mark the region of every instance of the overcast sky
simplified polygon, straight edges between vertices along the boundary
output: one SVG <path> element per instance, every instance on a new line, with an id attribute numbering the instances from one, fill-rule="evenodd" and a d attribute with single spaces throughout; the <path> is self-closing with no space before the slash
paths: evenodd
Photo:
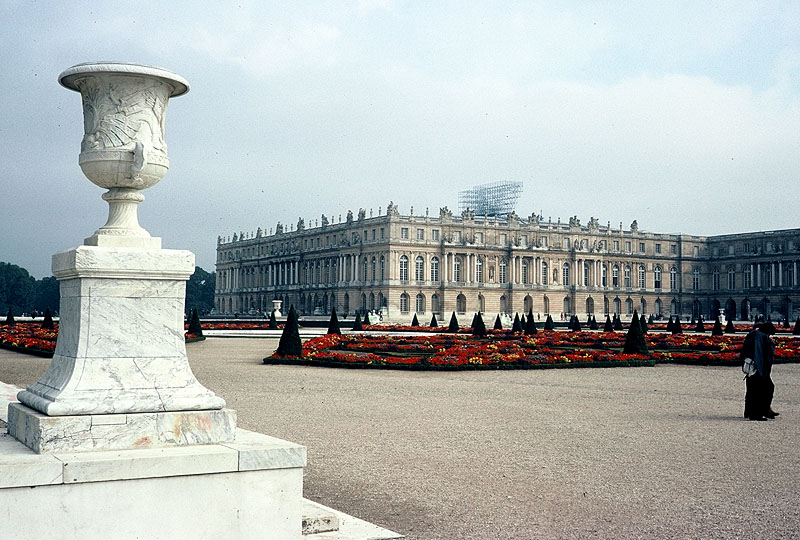
<path id="1" fill-rule="evenodd" d="M 415 2 L 373 0 L 326 2 L 82 2 L 0 1 L 0 176 L 2 180 L 0 260 L 26 267 L 36 278 L 50 275 L 50 255 L 75 246 L 105 222 L 107 209 L 101 190 L 83 177 L 77 162 L 83 129 L 80 96 L 57 85 L 58 73 L 77 63 L 104 60 L 126 61 L 165 67 L 188 79 L 192 91 L 170 101 L 166 121 L 171 169 L 159 185 L 145 191 L 139 222 L 168 248 L 193 250 L 200 266 L 213 271 L 217 236 L 327 216 L 397 203 L 402 214 L 457 207 L 457 191 L 481 183 L 505 180 L 525 182 L 517 212 L 567 220 L 569 216 L 627 225 L 635 218 L 643 231 L 713 234 L 798 227 L 800 163 L 800 2 Z"/>

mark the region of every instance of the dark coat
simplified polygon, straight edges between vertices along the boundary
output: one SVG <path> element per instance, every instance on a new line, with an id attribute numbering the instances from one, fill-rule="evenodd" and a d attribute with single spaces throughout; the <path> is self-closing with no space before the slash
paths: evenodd
<path id="1" fill-rule="evenodd" d="M 747 334 L 740 355 L 741 360 L 748 357 L 753 359 L 760 376 L 769 377 L 774 359 L 774 344 L 768 335 L 755 328 Z"/>

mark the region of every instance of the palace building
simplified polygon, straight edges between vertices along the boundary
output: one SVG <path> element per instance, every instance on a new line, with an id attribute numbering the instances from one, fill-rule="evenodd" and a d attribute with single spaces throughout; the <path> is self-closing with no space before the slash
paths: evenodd
<path id="1" fill-rule="evenodd" d="M 365 209 L 332 223 L 324 216 L 310 228 L 302 220 L 288 230 L 279 223 L 274 233 L 261 231 L 217 239 L 216 310 L 221 314 L 268 312 L 274 299 L 283 300 L 284 311 L 293 303 L 301 314 L 328 314 L 334 306 L 339 314 L 378 311 L 385 321 L 409 322 L 415 312 L 423 324 L 435 313 L 440 320 L 453 312 L 470 316 L 478 310 L 491 317 L 498 313 L 549 313 L 558 321 L 560 314 L 599 317 L 615 313 L 628 318 L 635 310 L 646 315 L 712 318 L 721 314 L 730 319 L 749 320 L 762 314 L 774 320 L 795 319 L 799 312 L 798 263 L 800 259 L 800 228 L 715 236 L 652 233 L 639 230 L 636 220 L 629 227 L 602 225 L 593 217 L 585 225 L 575 216 L 566 223 L 545 221 L 536 213 L 522 219 L 512 211 L 502 216 L 481 216 L 466 208 L 458 216 L 443 207 L 436 216 L 402 215 L 391 202 L 385 212 L 367 217 Z"/>

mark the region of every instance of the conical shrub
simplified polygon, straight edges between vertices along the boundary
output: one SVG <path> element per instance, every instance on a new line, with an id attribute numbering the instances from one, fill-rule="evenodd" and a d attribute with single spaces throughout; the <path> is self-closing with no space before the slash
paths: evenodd
<path id="1" fill-rule="evenodd" d="M 573 317 L 573 324 L 572 331 L 581 331 L 582 329 L 581 324 L 577 316 L 575 314 Z"/>
<path id="2" fill-rule="evenodd" d="M 736 332 L 736 330 L 732 319 L 728 319 L 724 330 L 725 333 L 732 334 Z"/>
<path id="3" fill-rule="evenodd" d="M 672 330 L 671 331 L 673 335 L 678 334 L 682 334 L 683 332 L 682 327 L 679 316 L 676 316 L 675 321 L 673 324 Z"/>
<path id="4" fill-rule="evenodd" d="M 720 321 L 719 316 L 717 316 L 714 323 L 711 334 L 713 336 L 719 336 L 723 335 L 723 328 Z"/>
<path id="5" fill-rule="evenodd" d="M 648 329 L 648 328 L 646 320 L 644 314 L 642 314 L 639 319 L 640 325 L 642 329 L 643 334 L 647 335 Z"/>
<path id="6" fill-rule="evenodd" d="M 705 329 L 703 321 L 702 316 L 699 316 L 695 328 L 695 332 L 705 332 Z"/>
<path id="7" fill-rule="evenodd" d="M 554 330 L 554 325 L 553 320 L 550 314 L 548 314 L 544 325 L 544 330 L 550 331 Z"/>
<path id="8" fill-rule="evenodd" d="M 299 333 L 298 316 L 292 303 L 287 317 L 285 326 L 281 335 L 276 354 L 281 357 L 302 357 L 302 345 Z"/>
<path id="9" fill-rule="evenodd" d="M 486 335 L 486 329 L 485 324 L 482 318 L 480 311 L 475 314 L 472 330 L 473 336 L 482 337 Z"/>
<path id="10" fill-rule="evenodd" d="M 619 331 L 624 330 L 621 320 L 621 319 L 618 314 L 615 313 L 615 319 L 613 323 L 614 329 L 615 330 Z"/>
<path id="11" fill-rule="evenodd" d="M 356 313 L 356 318 L 354 322 L 352 330 L 355 331 L 363 331 L 363 325 L 360 313 Z"/>
<path id="12" fill-rule="evenodd" d="M 190 321 L 188 326 L 187 333 L 200 337 L 203 337 L 202 327 L 200 322 L 198 313 L 196 308 L 193 308 L 191 314 Z"/>
<path id="13" fill-rule="evenodd" d="M 270 312 L 268 327 L 268 329 L 273 330 L 277 330 L 278 328 L 277 320 L 275 315 L 275 311 L 274 310 Z"/>
<path id="14" fill-rule="evenodd" d="M 332 334 L 341 335 L 341 331 L 340 326 L 335 307 L 332 308 L 332 309 L 328 327 L 327 334 Z"/>
<path id="15" fill-rule="evenodd" d="M 412 327 L 417 327 L 419 326 L 419 322 L 416 314 L 414 314 L 411 324 Z"/>
<path id="16" fill-rule="evenodd" d="M 798 317 L 794 326 L 792 333 L 794 335 L 800 335 L 800 317 Z"/>
<path id="17" fill-rule="evenodd" d="M 648 324 L 651 325 L 654 323 L 655 319 L 653 314 L 650 314 L 649 318 L 648 319 Z"/>
<path id="18" fill-rule="evenodd" d="M 501 319 L 498 312 L 495 320 L 493 328 L 495 330 L 502 330 L 503 328 Z"/>
<path id="19" fill-rule="evenodd" d="M 671 314 L 670 316 L 666 326 L 666 330 L 667 332 L 671 332 L 673 328 L 674 324 L 673 318 Z"/>
<path id="20" fill-rule="evenodd" d="M 524 331 L 523 330 L 523 328 L 521 324 L 520 318 L 518 313 L 515 313 L 515 315 L 512 326 L 512 333 L 516 333 Z"/>
<path id="21" fill-rule="evenodd" d="M 448 332 L 454 333 L 458 333 L 459 329 L 459 325 L 455 312 L 452 312 L 448 327 Z"/>
<path id="22" fill-rule="evenodd" d="M 41 324 L 41 328 L 46 329 L 54 329 L 54 322 L 49 308 L 46 308 L 43 320 Z"/>
<path id="23" fill-rule="evenodd" d="M 430 327 L 434 328 L 438 327 L 438 321 L 437 321 L 435 313 L 431 315 L 433 316 L 432 317 L 430 323 Z"/>
<path id="24" fill-rule="evenodd" d="M 15 324 L 15 320 L 13 312 L 13 308 L 9 307 L 7 313 L 5 324 L 9 326 L 14 326 Z"/>
<path id="25" fill-rule="evenodd" d="M 647 347 L 637 311 L 635 311 L 627 333 L 623 352 L 627 354 L 647 354 Z"/>
<path id="26" fill-rule="evenodd" d="M 591 320 L 589 324 L 589 329 L 592 330 L 598 330 L 599 328 L 598 324 L 594 315 L 592 315 Z"/>
<path id="27" fill-rule="evenodd" d="M 611 319 L 607 313 L 607 317 L 604 326 L 603 331 L 606 332 L 612 332 L 614 331 L 613 326 Z"/>
<path id="28" fill-rule="evenodd" d="M 531 308 L 525 322 L 524 331 L 525 335 L 534 335 L 537 333 L 537 329 L 534 317 L 532 313 L 532 309 Z"/>

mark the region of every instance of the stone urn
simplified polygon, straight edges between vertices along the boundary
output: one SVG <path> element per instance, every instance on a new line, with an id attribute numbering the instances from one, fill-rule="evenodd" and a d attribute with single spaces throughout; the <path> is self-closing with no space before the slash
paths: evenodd
<path id="1" fill-rule="evenodd" d="M 81 93 L 83 106 L 84 128 L 79 164 L 86 177 L 96 185 L 109 190 L 101 197 L 109 203 L 109 216 L 106 224 L 84 241 L 85 245 L 160 248 L 160 239 L 154 238 L 138 224 L 137 206 L 145 197 L 139 192 L 158 183 L 168 170 L 169 162 L 164 134 L 165 116 L 169 98 L 185 94 L 189 89 L 188 82 L 180 76 L 165 69 L 135 64 L 108 62 L 78 64 L 64 71 L 59 77 L 60 85 Z"/>

